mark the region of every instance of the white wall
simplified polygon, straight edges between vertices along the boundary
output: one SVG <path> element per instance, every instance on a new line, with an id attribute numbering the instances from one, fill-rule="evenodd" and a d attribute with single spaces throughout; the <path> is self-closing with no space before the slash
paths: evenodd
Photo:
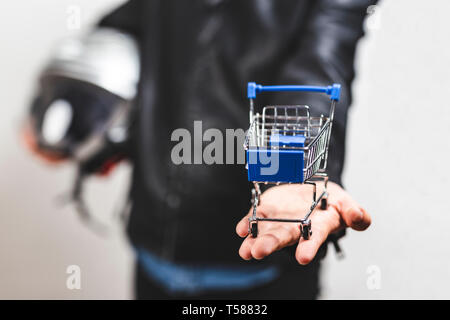
<path id="1" fill-rule="evenodd" d="M 334 254 L 327 257 L 327 267 L 323 279 L 324 293 L 322 298 L 386 298 L 450 298 L 447 286 L 450 281 L 450 237 L 449 226 L 450 222 L 448 197 L 450 130 L 449 122 L 450 54 L 449 21 L 450 2 L 443 0 L 434 1 L 384 0 L 380 6 L 378 27 L 371 31 L 359 47 L 357 62 L 358 76 L 354 86 L 355 98 L 350 120 L 347 160 L 344 181 L 348 190 L 366 207 L 373 217 L 373 225 L 366 233 L 351 232 L 342 243 L 347 255 L 344 261 L 336 261 Z M 381 288 L 377 290 L 368 290 L 367 283 L 375 273 L 367 273 L 369 266 L 376 266 L 380 272 Z"/>
<path id="2" fill-rule="evenodd" d="M 447 193 L 450 175 L 447 169 L 450 128 L 448 122 L 450 111 L 447 105 L 450 79 L 447 75 L 450 68 L 449 21 L 450 2 L 443 0 L 428 1 L 412 0 L 384 1 L 379 8 L 379 23 L 373 23 L 368 35 L 360 45 L 357 58 L 358 77 L 354 84 L 355 99 L 350 117 L 347 160 L 344 182 L 347 188 L 373 216 L 373 226 L 365 233 L 350 232 L 342 242 L 347 258 L 337 262 L 331 249 L 327 258 L 322 280 L 324 291 L 321 298 L 450 298 L 446 285 L 450 280 L 450 260 L 447 256 L 450 241 Z M 75 4 L 82 9 L 82 29 L 87 28 L 96 18 L 121 1 L 55 0 L 27 1 L 17 0 L 0 3 L 0 38 L 3 42 L 0 63 L 0 173 L 0 298 L 131 298 L 133 257 L 123 232 L 117 225 L 109 239 L 99 238 L 83 227 L 70 207 L 57 208 L 54 198 L 71 186 L 73 171 L 69 165 L 56 170 L 31 159 L 28 154 L 19 144 L 17 132 L 33 89 L 33 80 L 56 40 L 73 32 L 66 28 L 68 6 Z M 110 180 L 94 180 L 89 188 L 89 199 L 96 212 L 104 218 L 120 206 L 127 186 L 128 166 L 123 166 Z M 82 272 L 82 289 L 71 291 L 66 288 L 66 267 L 72 264 L 80 265 Z M 367 273 L 367 269 L 379 271 L 380 288 L 371 291 L 366 281 L 377 279 Z"/>

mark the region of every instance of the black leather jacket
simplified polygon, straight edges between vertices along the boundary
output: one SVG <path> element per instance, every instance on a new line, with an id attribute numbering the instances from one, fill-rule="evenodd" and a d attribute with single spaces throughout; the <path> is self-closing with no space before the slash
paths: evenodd
<path id="1" fill-rule="evenodd" d="M 185 128 L 193 133 L 193 121 L 202 120 L 204 129 L 248 128 L 248 102 L 246 98 L 246 85 L 249 80 L 264 84 L 294 84 L 327 85 L 339 82 L 342 86 L 342 97 L 337 107 L 331 143 L 328 170 L 332 180 L 340 184 L 344 160 L 347 113 L 351 100 L 351 84 L 354 77 L 354 60 L 356 44 L 363 34 L 363 22 L 368 6 L 377 2 L 372 0 L 152 0 L 145 1 L 132 0 L 110 14 L 101 21 L 101 25 L 119 28 L 135 35 L 139 41 L 142 55 L 142 72 L 137 103 L 138 109 L 131 147 L 134 167 L 131 196 L 133 204 L 128 227 L 129 235 L 134 246 L 145 248 L 171 261 L 229 265 L 247 264 L 237 255 L 241 240 L 235 233 L 235 224 L 249 211 L 251 186 L 248 182 L 244 165 L 175 165 L 171 160 L 171 149 L 177 142 L 171 142 L 171 134 L 175 128 Z M 257 100 L 258 108 L 271 103 L 282 104 L 309 104 L 314 114 L 329 113 L 329 98 L 316 94 L 287 93 L 282 95 L 262 95 Z M 293 253 L 286 249 L 259 263 L 293 264 Z"/>

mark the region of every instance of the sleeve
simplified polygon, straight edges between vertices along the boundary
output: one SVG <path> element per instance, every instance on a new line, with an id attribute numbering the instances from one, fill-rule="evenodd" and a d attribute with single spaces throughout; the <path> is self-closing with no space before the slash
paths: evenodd
<path id="1" fill-rule="evenodd" d="M 302 40 L 295 44 L 294 48 L 286 63 L 281 67 L 278 83 L 287 83 L 317 85 L 328 85 L 334 83 L 340 83 L 342 87 L 341 98 L 336 108 L 329 150 L 329 157 L 327 170 L 331 181 L 341 184 L 341 176 L 344 164 L 347 112 L 351 102 L 351 86 L 354 75 L 354 60 L 356 48 L 358 41 L 363 35 L 363 23 L 369 6 L 376 4 L 376 0 L 316 0 L 312 2 L 308 21 L 301 23 L 302 27 L 297 31 Z M 301 101 L 310 106 L 312 113 L 329 115 L 330 100 L 324 95 L 305 93 L 300 95 Z"/>
<path id="2" fill-rule="evenodd" d="M 143 0 L 130 0 L 125 3 L 108 14 L 99 21 L 98 26 L 103 27 L 109 27 L 117 29 L 130 34 L 139 40 L 141 37 L 141 15 L 144 11 L 144 5 Z"/>

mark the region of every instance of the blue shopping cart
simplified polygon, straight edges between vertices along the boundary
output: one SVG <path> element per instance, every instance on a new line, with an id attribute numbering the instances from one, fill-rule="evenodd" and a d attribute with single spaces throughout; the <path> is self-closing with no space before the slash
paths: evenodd
<path id="1" fill-rule="evenodd" d="M 279 86 L 265 86 L 250 82 L 248 86 L 248 96 L 250 104 L 250 127 L 246 136 L 244 146 L 246 153 L 248 180 L 253 182 L 254 187 L 252 191 L 253 214 L 249 219 L 249 233 L 256 238 L 258 234 L 258 221 L 299 223 L 302 237 L 307 241 L 312 234 L 310 216 L 320 202 L 322 211 L 327 208 L 327 190 L 328 176 L 326 172 L 329 145 L 335 108 L 340 96 L 340 84 L 335 84 L 323 87 L 319 86 L 285 85 Z M 302 219 L 282 219 L 258 217 L 256 213 L 260 200 L 261 191 L 260 184 L 276 184 L 289 183 L 308 184 L 313 186 L 313 197 L 311 207 Z M 311 116 L 309 107 L 305 105 L 288 105 L 268 106 L 264 107 L 261 114 L 254 111 L 254 105 L 257 94 L 265 92 L 286 92 L 284 91 L 315 92 L 330 95 L 331 105 L 329 115 Z M 324 191 L 317 197 L 317 182 L 324 181 Z"/>

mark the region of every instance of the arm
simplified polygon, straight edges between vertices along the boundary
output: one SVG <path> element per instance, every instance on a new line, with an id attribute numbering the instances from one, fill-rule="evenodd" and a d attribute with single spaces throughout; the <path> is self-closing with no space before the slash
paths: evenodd
<path id="1" fill-rule="evenodd" d="M 366 15 L 367 7 L 376 3 L 376 0 L 349 0 L 345 1 L 325 0 L 315 0 L 310 9 L 310 19 L 298 32 L 302 37 L 282 69 L 276 83 L 285 84 L 302 84 L 326 86 L 332 83 L 341 83 L 341 98 L 337 106 L 330 145 L 328 166 L 327 171 L 331 180 L 341 185 L 341 176 L 344 164 L 346 127 L 347 121 L 347 112 L 351 103 L 351 85 L 354 78 L 354 60 L 357 43 L 363 35 L 363 22 Z M 327 96 L 307 93 L 298 93 L 298 100 L 310 106 L 313 115 L 328 114 L 329 110 L 329 100 Z"/>

